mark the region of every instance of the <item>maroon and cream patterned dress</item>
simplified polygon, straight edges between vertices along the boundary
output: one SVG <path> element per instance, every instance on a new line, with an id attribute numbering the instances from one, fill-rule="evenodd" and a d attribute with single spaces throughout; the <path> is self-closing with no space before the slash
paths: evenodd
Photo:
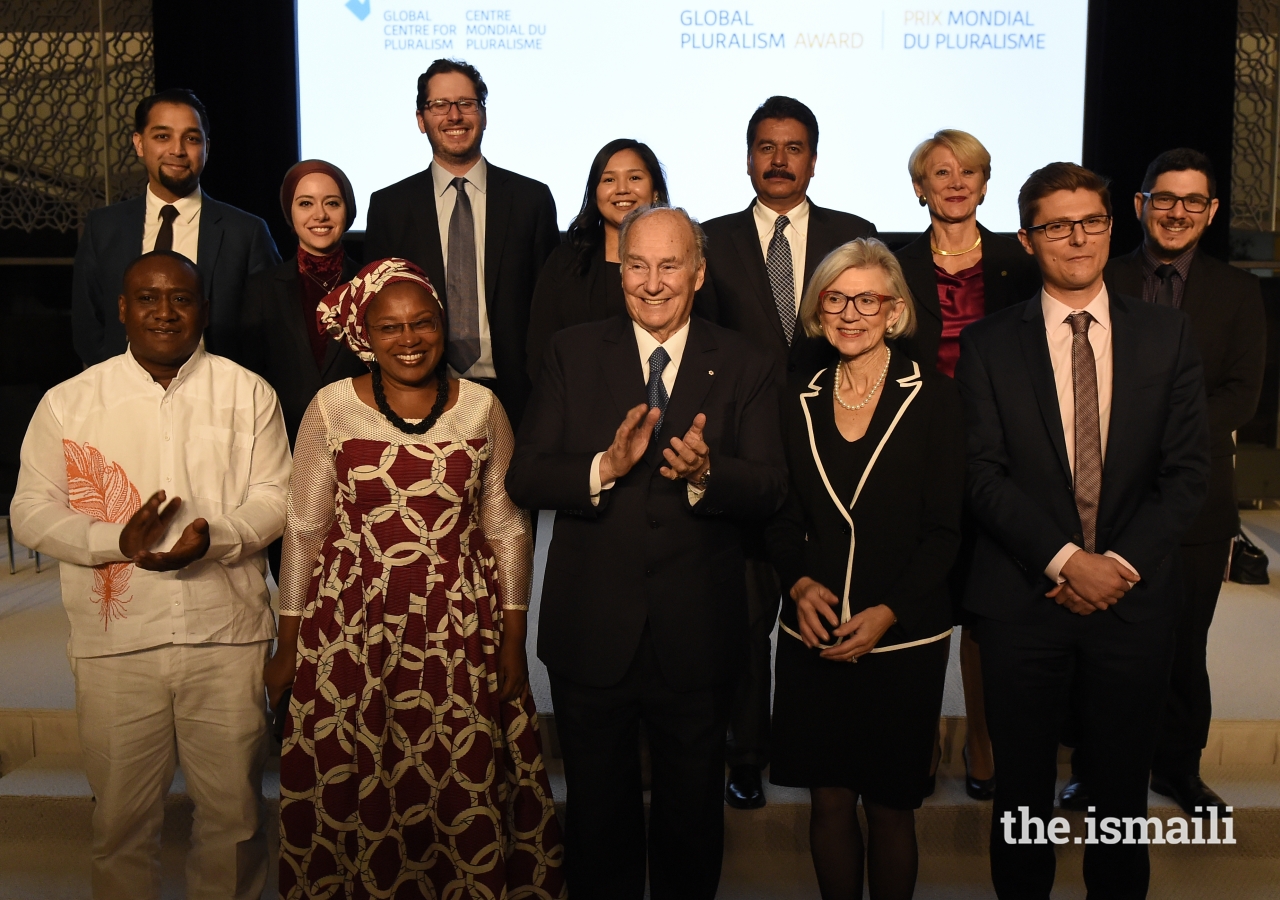
<path id="1" fill-rule="evenodd" d="M 500 702 L 497 697 L 497 658 L 504 609 L 527 609 L 531 578 L 531 552 L 527 516 L 510 501 L 503 485 L 514 442 L 506 416 L 491 391 L 461 380 L 457 402 L 425 435 L 405 435 L 357 397 L 350 379 L 324 387 L 309 407 L 297 436 L 282 564 L 280 613 L 301 615 L 298 666 L 282 752 L 280 895 L 285 898 L 441 898 L 564 898 L 562 843 L 532 701 Z"/>

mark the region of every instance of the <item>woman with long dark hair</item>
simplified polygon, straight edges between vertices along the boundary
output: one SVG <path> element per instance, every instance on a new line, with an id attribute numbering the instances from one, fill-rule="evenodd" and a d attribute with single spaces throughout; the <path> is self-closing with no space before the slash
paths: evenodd
<path id="1" fill-rule="evenodd" d="M 640 206 L 666 205 L 669 201 L 663 168 L 648 145 L 633 139 L 615 139 L 602 147 L 592 162 L 580 211 L 568 229 L 568 240 L 554 251 L 542 269 L 533 297 L 527 343 L 529 374 L 535 380 L 542 366 L 544 352 L 551 335 L 564 328 L 625 313 L 618 252 L 618 230 L 627 213 Z"/>

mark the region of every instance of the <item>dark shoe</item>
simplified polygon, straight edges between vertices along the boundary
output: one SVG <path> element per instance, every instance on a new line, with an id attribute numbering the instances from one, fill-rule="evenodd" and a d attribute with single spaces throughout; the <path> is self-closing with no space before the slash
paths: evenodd
<path id="1" fill-rule="evenodd" d="M 1199 775 L 1160 775 L 1153 773 L 1151 780 L 1151 790 L 1158 794 L 1171 798 L 1189 815 L 1207 819 L 1210 807 L 1216 807 L 1220 818 L 1224 818 L 1232 815 L 1223 799 L 1204 783 Z"/>
<path id="2" fill-rule="evenodd" d="M 725 800 L 732 807 L 739 809 L 756 809 L 765 806 L 766 800 L 762 784 L 760 770 L 753 765 L 738 765 L 731 767 L 725 790 Z"/>
<path id="3" fill-rule="evenodd" d="M 1085 811 L 1090 802 L 1085 783 L 1079 777 L 1073 773 L 1059 795 L 1058 801 L 1060 808 L 1070 810 Z"/>
<path id="4" fill-rule="evenodd" d="M 994 795 L 996 781 L 994 775 L 987 779 L 976 779 L 970 773 L 966 746 L 961 752 L 965 763 L 965 789 L 969 797 L 981 801 L 990 801 Z"/>

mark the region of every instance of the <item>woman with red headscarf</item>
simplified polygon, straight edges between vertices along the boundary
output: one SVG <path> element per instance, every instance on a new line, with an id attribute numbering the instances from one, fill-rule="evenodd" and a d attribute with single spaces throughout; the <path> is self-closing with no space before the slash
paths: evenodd
<path id="1" fill-rule="evenodd" d="M 424 272 L 406 259 L 385 259 L 371 264 L 319 303 L 318 322 L 368 365 L 370 373 L 322 387 L 304 414 L 296 437 L 280 583 L 280 640 L 264 674 L 273 707 L 291 683 L 281 759 L 281 897 L 339 897 L 565 897 L 561 839 L 531 696 L 524 644 L 533 563 L 528 518 L 508 497 L 503 484 L 515 441 L 502 406 L 487 388 L 447 376 L 445 311 Z"/>

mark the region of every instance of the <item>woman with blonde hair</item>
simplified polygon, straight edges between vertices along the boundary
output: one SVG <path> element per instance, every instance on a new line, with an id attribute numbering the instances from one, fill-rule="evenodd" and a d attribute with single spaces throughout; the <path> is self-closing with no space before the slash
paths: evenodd
<path id="1" fill-rule="evenodd" d="M 1028 299 L 1040 289 L 1039 268 L 1015 239 L 991 232 L 977 221 L 977 209 L 984 202 L 991 173 L 991 155 L 977 138 L 961 130 L 943 129 L 918 145 L 910 156 L 908 167 L 918 203 L 929 210 L 930 225 L 923 234 L 896 254 L 918 307 L 919 319 L 915 334 L 897 342 L 904 352 L 923 366 L 953 377 L 960 350 L 959 337 L 963 327 L 991 313 Z M 972 528 L 968 526 L 950 580 L 954 624 L 962 626 L 960 655 L 967 715 L 964 755 L 966 766 L 966 792 L 975 799 L 990 800 L 994 792 L 995 771 L 983 700 L 979 649 L 971 634 L 971 617 L 960 608 L 973 549 Z M 932 768 L 935 772 L 941 752 L 936 752 Z"/>
<path id="2" fill-rule="evenodd" d="M 810 842 L 823 900 L 861 897 L 864 853 L 857 808 L 860 797 L 868 820 L 867 869 L 872 900 L 911 897 L 918 864 L 913 812 L 923 801 L 947 666 L 951 619 L 946 580 L 958 547 L 965 468 L 959 395 L 952 382 L 891 346 L 885 339 L 911 336 L 916 324 L 915 304 L 894 255 L 877 239 L 858 239 L 836 249 L 817 266 L 801 303 L 797 322 L 810 337 L 825 337 L 839 356 L 834 364 L 790 386 L 784 404 L 786 448 L 791 481 L 788 501 L 768 529 L 769 552 L 792 602 L 783 602 L 777 651 L 770 780 L 775 784 L 808 787 L 811 794 Z"/>

